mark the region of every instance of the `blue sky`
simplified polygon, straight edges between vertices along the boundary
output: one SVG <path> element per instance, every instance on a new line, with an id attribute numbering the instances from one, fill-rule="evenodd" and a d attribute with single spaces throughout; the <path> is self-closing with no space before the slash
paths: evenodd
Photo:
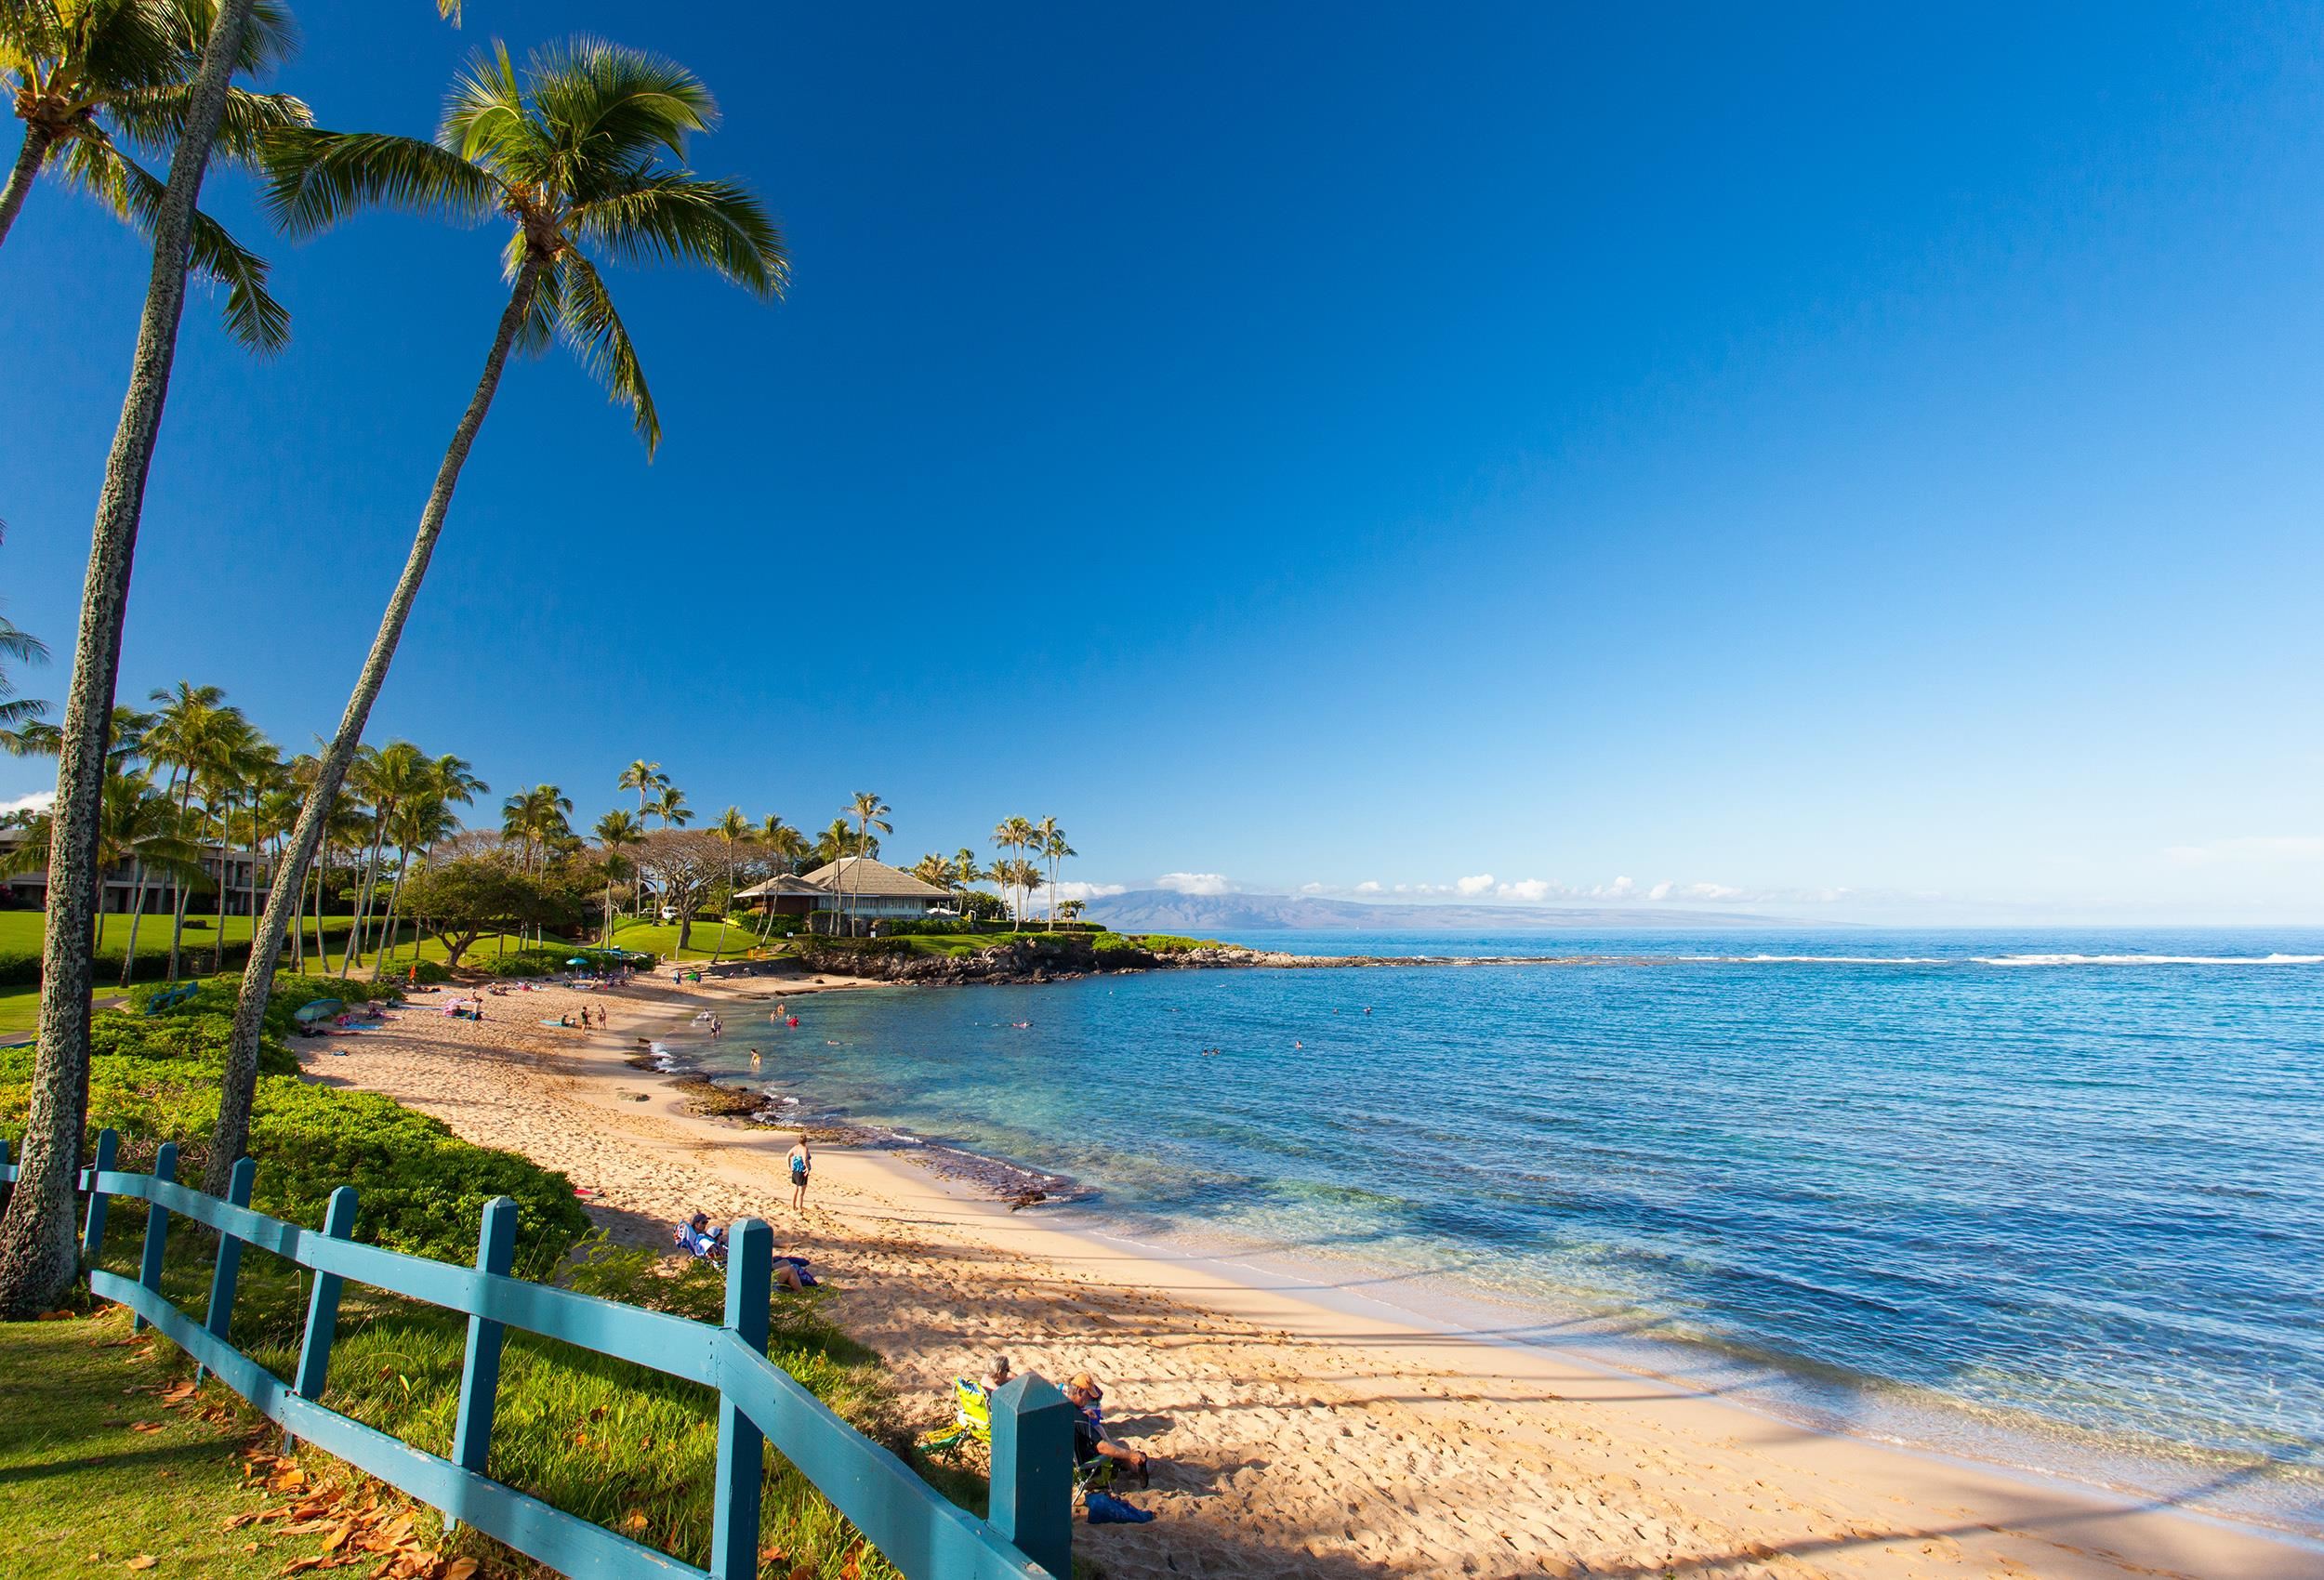
<path id="1" fill-rule="evenodd" d="M 424 133 L 464 52 L 592 30 L 693 64 L 727 112 L 694 163 L 752 182 L 785 221 L 797 283 L 777 307 L 682 273 L 623 272 L 614 285 L 653 379 L 667 437 L 653 465 L 570 358 L 522 364 L 503 385 L 371 732 L 471 757 L 498 791 L 549 779 L 594 815 L 631 757 L 659 758 L 694 803 L 821 825 L 860 787 L 895 804 L 897 850 L 957 848 L 1011 812 L 1062 819 L 1090 884 L 1182 883 L 1549 899 L 1606 893 L 1808 916 L 2324 920 L 2323 539 L 2324 17 L 2316 7 L 1957 8 L 1924 17 L 1525 6 L 703 9 L 472 2 L 456 34 L 423 4 L 302 8 L 307 48 L 282 81 L 332 126 Z M 495 235 L 379 215 L 300 246 L 268 241 L 297 340 L 270 364 L 241 355 L 196 302 L 151 491 L 124 660 L 125 691 L 209 679 L 294 747 L 335 720 L 499 309 Z M 0 437 L 7 612 L 68 654 L 96 488 L 125 377 L 145 262 L 134 241 L 80 198 L 43 188 L 0 254 L 0 330 L 14 394 Z M 257 241 L 246 184 L 219 176 L 211 206 Z M 46 764 L 0 764 L 0 796 L 41 789 Z"/>

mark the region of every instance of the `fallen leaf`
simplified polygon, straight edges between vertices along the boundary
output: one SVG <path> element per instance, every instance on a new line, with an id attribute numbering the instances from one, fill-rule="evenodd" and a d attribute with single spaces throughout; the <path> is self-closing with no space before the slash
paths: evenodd
<path id="1" fill-rule="evenodd" d="M 810 1564 L 802 1563 L 794 1567 L 787 1580 L 815 1580 L 814 1569 Z"/>
<path id="2" fill-rule="evenodd" d="M 150 1434 L 164 1430 L 164 1424 L 158 1422 L 139 1421 L 130 1423 L 130 1429 L 137 1432 Z"/>
<path id="3" fill-rule="evenodd" d="M 125 1568 L 133 1571 L 150 1570 L 157 1566 L 159 1560 L 150 1554 L 141 1554 L 126 1561 Z"/>
<path id="4" fill-rule="evenodd" d="M 162 1402 L 165 1404 L 174 1404 L 181 1402 L 193 1395 L 196 1390 L 193 1383 L 189 1378 L 178 1382 L 160 1394 Z"/>
<path id="5" fill-rule="evenodd" d="M 461 1558 L 453 1560 L 444 1570 L 442 1580 L 472 1580 L 479 1568 L 478 1561 L 471 1558 Z"/>
<path id="6" fill-rule="evenodd" d="M 321 1545 L 323 1551 L 327 1552 L 335 1551 L 345 1543 L 352 1531 L 351 1524 L 342 1523 L 330 1531 L 324 1537 Z"/>
<path id="7" fill-rule="evenodd" d="M 643 1532 L 647 1527 L 649 1522 L 645 1514 L 640 1510 L 632 1509 L 626 1517 L 623 1523 L 626 1530 L 632 1533 Z"/>

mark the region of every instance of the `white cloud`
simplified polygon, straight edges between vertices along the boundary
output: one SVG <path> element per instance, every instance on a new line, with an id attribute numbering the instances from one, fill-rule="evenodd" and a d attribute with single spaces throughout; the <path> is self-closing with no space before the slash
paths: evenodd
<path id="1" fill-rule="evenodd" d="M 2165 851 L 2166 860 L 2180 865 L 2205 865 L 2218 863 L 2310 862 L 2324 860 L 2324 836 L 2250 836 L 2214 841 L 2207 844 L 2172 847 Z"/>
<path id="2" fill-rule="evenodd" d="M 1687 886 L 1683 892 L 1688 898 L 1717 901 L 1735 900 L 1742 897 L 1744 891 L 1737 888 L 1705 882 L 1698 882 Z"/>
<path id="3" fill-rule="evenodd" d="M 1673 886 L 1671 882 L 1667 880 L 1657 883 L 1648 892 L 1648 899 L 1657 902 L 1666 900 L 1672 891 Z"/>
<path id="4" fill-rule="evenodd" d="M 1327 886 L 1319 882 L 1312 881 L 1301 886 L 1298 891 L 1302 894 L 1314 895 L 1327 892 Z"/>
<path id="5" fill-rule="evenodd" d="M 1628 876 L 1618 876 L 1611 884 L 1596 886 L 1589 891 L 1590 897 L 1603 899 L 1626 899 L 1633 896 L 1636 889 L 1634 880 Z"/>
<path id="6" fill-rule="evenodd" d="M 1357 885 L 1354 891 L 1359 894 L 1376 894 L 1382 891 L 1382 886 L 1376 880 L 1367 880 Z"/>
<path id="7" fill-rule="evenodd" d="M 1490 873 L 1462 877 L 1457 880 L 1455 889 L 1463 896 L 1476 896 L 1491 890 L 1496 883 Z"/>
<path id="8" fill-rule="evenodd" d="M 45 812 L 55 799 L 54 790 L 42 790 L 30 793 L 11 800 L 0 803 L 0 815 L 22 811 Z"/>
<path id="9" fill-rule="evenodd" d="M 1113 896 L 1126 892 L 1126 886 L 1116 884 L 1098 884 L 1069 880 L 1058 883 L 1055 887 L 1055 898 L 1061 901 L 1081 900 L 1085 901 Z M 1045 897 L 1048 889 L 1044 887 L 1035 890 L 1037 897 Z"/>
<path id="10" fill-rule="evenodd" d="M 1538 902 L 1550 897 L 1555 887 L 1543 880 L 1529 879 L 1510 883 L 1499 884 L 1497 891 L 1500 897 L 1531 902 Z"/>
<path id="11" fill-rule="evenodd" d="M 1223 875 L 1191 873 L 1167 873 L 1155 879 L 1155 887 L 1189 895 L 1211 896 L 1228 893 L 1232 889 L 1230 882 Z"/>

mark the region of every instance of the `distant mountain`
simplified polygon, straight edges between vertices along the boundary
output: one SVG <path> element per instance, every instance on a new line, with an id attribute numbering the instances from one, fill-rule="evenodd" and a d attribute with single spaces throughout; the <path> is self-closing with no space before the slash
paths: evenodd
<path id="1" fill-rule="evenodd" d="M 1643 908 L 1374 903 L 1308 897 L 1238 893 L 1195 895 L 1162 889 L 1143 889 L 1088 900 L 1084 917 L 1112 928 L 1203 935 L 1275 930 L 1446 931 L 1485 932 L 1541 929 L 1713 928 L 1771 925 L 1776 918 L 1730 913 Z"/>

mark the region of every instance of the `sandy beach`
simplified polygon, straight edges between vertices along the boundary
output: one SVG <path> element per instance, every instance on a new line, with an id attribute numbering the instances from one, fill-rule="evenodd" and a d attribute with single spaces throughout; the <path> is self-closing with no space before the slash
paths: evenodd
<path id="1" fill-rule="evenodd" d="M 1732 1403 L 1549 1352 L 1472 1342 L 1340 1309 L 1193 1260 L 1151 1256 L 1067 1231 L 1040 1208 L 1022 1212 L 882 1149 L 820 1146 L 808 1210 L 794 1215 L 780 1162 L 793 1137 L 694 1115 L 667 1078 L 626 1062 L 641 1034 L 680 1042 L 693 1013 L 714 1007 L 736 1045 L 772 1002 L 852 985 L 828 979 L 649 984 L 597 994 L 553 987 L 492 998 L 482 1024 L 445 1018 L 421 997 L 378 1032 L 299 1044 L 309 1076 L 390 1094 L 478 1142 L 521 1151 L 585 1187 L 592 1217 L 620 1238 L 657 1244 L 688 1210 L 765 1218 L 838 1288 L 830 1314 L 885 1356 L 930 1426 L 944 1418 L 950 1380 L 997 1352 L 1054 1380 L 1087 1368 L 1105 1383 L 1111 1429 L 1155 1457 L 1152 1489 L 1130 1495 L 1160 1517 L 1143 1527 L 1077 1527 L 1076 1543 L 1113 1576 L 1656 1575 L 2077 1577 L 2172 1575 L 2208 1580 L 2286 1580 L 2324 1572 L 2324 1554 L 2254 1531 L 1984 1467 L 1800 1429 Z M 586 999 L 611 1013 L 601 1034 L 539 1025 Z"/>

